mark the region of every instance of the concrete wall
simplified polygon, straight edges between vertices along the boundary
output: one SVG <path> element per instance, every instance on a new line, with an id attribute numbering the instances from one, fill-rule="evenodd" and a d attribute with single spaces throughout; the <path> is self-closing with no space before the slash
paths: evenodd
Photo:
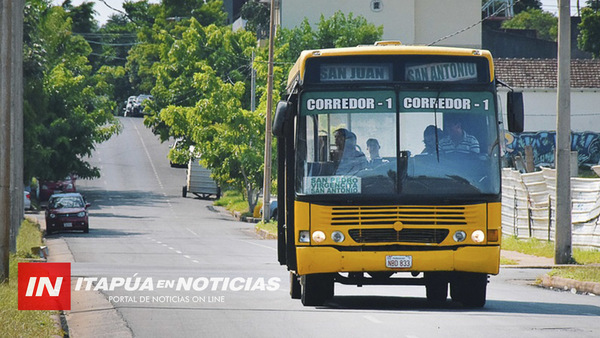
<path id="1" fill-rule="evenodd" d="M 540 131 L 549 131 L 556 130 L 557 95 L 555 89 L 530 89 L 514 88 L 524 93 L 525 131 L 533 132 Z M 573 88 L 571 94 L 571 129 L 575 132 L 583 132 L 587 131 L 600 133 L 600 89 L 581 89 Z M 505 117 L 506 89 L 499 90 L 502 107 Z"/>
<path id="2" fill-rule="evenodd" d="M 439 39 L 465 29 L 481 20 L 481 1 L 475 0 L 459 0 L 449 1 L 427 0 L 330 0 L 326 1 L 318 0 L 281 0 L 281 26 L 287 28 L 292 28 L 298 26 L 306 16 L 313 27 L 319 22 L 321 14 L 330 18 L 336 11 L 341 11 L 346 14 L 351 13 L 355 16 L 362 16 L 377 26 L 384 25 L 383 40 L 399 40 L 406 44 L 429 44 Z M 438 43 L 438 45 L 477 48 L 481 48 L 481 25 L 479 24 L 474 27 Z M 374 1 L 380 3 L 380 10 L 372 10 Z"/>

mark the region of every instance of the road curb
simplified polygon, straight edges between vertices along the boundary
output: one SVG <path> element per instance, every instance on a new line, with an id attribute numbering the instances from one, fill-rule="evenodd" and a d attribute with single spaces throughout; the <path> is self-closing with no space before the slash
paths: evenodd
<path id="1" fill-rule="evenodd" d="M 268 239 L 272 240 L 273 239 L 277 239 L 277 235 L 269 233 L 269 232 L 263 229 L 256 229 L 256 233 L 262 238 L 264 239 Z"/>
<path id="2" fill-rule="evenodd" d="M 600 295 L 600 283 L 580 281 L 561 277 L 550 276 L 548 275 L 542 275 L 540 286 L 553 289 L 557 289 L 566 291 L 570 291 L 574 293 L 584 293 L 594 295 Z"/>

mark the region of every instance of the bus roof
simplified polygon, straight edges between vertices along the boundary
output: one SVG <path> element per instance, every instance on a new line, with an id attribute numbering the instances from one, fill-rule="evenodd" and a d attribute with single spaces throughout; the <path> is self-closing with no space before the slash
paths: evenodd
<path id="1" fill-rule="evenodd" d="M 297 79 L 300 84 L 303 84 L 305 73 L 305 64 L 308 59 L 313 58 L 332 56 L 371 55 L 441 55 L 464 56 L 471 56 L 484 57 L 488 59 L 490 66 L 490 81 L 494 79 L 494 71 L 491 53 L 488 50 L 452 47 L 424 46 L 408 46 L 397 44 L 391 44 L 377 43 L 374 45 L 362 45 L 355 47 L 335 48 L 308 50 L 302 51 L 299 57 L 290 70 L 287 86 L 289 91 Z"/>

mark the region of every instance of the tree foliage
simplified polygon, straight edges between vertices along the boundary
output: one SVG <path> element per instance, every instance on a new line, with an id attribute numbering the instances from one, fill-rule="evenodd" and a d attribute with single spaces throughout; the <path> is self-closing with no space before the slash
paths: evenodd
<path id="1" fill-rule="evenodd" d="M 378 27 L 367 22 L 365 18 L 361 16 L 355 17 L 350 12 L 347 16 L 342 12 L 338 11 L 334 15 L 326 19 L 322 14 L 316 28 L 313 28 L 306 18 L 298 27 L 290 29 L 281 29 L 277 39 L 278 48 L 286 50 L 279 56 L 292 63 L 299 55 L 301 51 L 309 49 L 329 48 L 333 48 L 355 46 L 362 44 L 372 44 L 383 36 L 383 26 Z"/>
<path id="2" fill-rule="evenodd" d="M 539 9 L 528 9 L 516 15 L 511 19 L 506 21 L 502 24 L 502 28 L 517 29 L 532 29 L 537 31 L 538 38 L 547 40 L 556 41 L 558 32 L 558 19 L 551 13 L 543 11 Z"/>
<path id="3" fill-rule="evenodd" d="M 583 8 L 581 22 L 579 25 L 580 32 L 577 40 L 579 49 L 592 53 L 593 57 L 596 58 L 600 57 L 600 13 L 597 4 L 595 10 L 594 7 L 589 7 Z"/>
<path id="4" fill-rule="evenodd" d="M 264 3 L 262 3 L 257 0 L 251 0 L 242 5 L 240 11 L 241 17 L 246 20 L 247 20 L 245 30 L 256 33 L 257 37 L 261 38 L 264 37 L 268 38 L 269 25 L 270 19 L 270 8 Z"/>
<path id="5" fill-rule="evenodd" d="M 537 0 L 520 0 L 514 4 L 514 11 L 515 15 L 527 10 L 534 9 L 540 10 L 542 9 L 542 5 L 541 1 Z"/>
<path id="6" fill-rule="evenodd" d="M 25 178 L 58 179 L 73 173 L 84 178 L 98 177 L 100 173 L 98 168 L 91 166 L 86 160 L 98 143 L 108 140 L 119 129 L 119 125 L 111 113 L 113 102 L 111 98 L 111 86 L 105 81 L 106 77 L 94 76 L 88 57 L 92 49 L 82 36 L 72 34 L 72 19 L 62 7 L 49 7 L 44 0 L 27 0 L 24 29 L 24 127 L 25 131 L 24 146 Z"/>
<path id="7" fill-rule="evenodd" d="M 233 32 L 230 26 L 225 26 L 226 18 L 221 0 L 164 0 L 158 5 L 147 0 L 123 2 L 124 13 L 113 15 L 104 27 L 98 27 L 93 18 L 93 3 L 75 6 L 68 0 L 58 7 L 49 7 L 46 0 L 28 0 L 25 58 L 26 83 L 27 164 L 31 174 L 43 178 L 57 178 L 73 172 L 83 177 L 98 177 L 99 171 L 84 160 L 93 150 L 96 144 L 105 140 L 118 131 L 118 124 L 110 113 L 127 95 L 150 93 L 156 98 L 147 107 L 148 115 L 143 122 L 164 140 L 179 137 L 183 146 L 169 155 L 170 159 L 180 161 L 189 158 L 188 146 L 193 146 L 202 163 L 212 171 L 214 178 L 223 184 L 243 191 L 252 211 L 263 182 L 264 133 L 266 109 L 267 48 L 257 48 L 255 27 L 268 27 L 268 7 L 255 1 L 244 7 L 245 16 L 251 17 L 249 29 Z M 276 92 L 283 95 L 288 71 L 302 50 L 371 44 L 382 37 L 383 28 L 368 23 L 364 18 L 338 12 L 330 18 L 323 18 L 314 28 L 305 21 L 299 28 L 280 29 L 276 41 L 274 76 Z M 253 67 L 257 74 L 256 95 L 259 99 L 258 110 L 250 111 L 250 81 Z M 252 52 L 257 55 L 252 65 Z M 280 96 L 275 93 L 273 102 Z"/>

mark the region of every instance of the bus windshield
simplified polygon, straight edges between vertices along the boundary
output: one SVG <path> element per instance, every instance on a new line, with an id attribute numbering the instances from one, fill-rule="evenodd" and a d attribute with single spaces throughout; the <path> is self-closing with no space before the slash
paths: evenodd
<path id="1" fill-rule="evenodd" d="M 296 191 L 298 195 L 327 195 L 357 198 L 361 196 L 384 195 L 410 197 L 443 198 L 452 196 L 479 197 L 483 194 L 500 194 L 499 159 L 500 155 L 495 112 L 495 101 L 492 92 L 482 91 L 396 90 L 391 88 L 386 90 L 336 91 L 305 91 L 301 92 L 296 155 Z"/>

